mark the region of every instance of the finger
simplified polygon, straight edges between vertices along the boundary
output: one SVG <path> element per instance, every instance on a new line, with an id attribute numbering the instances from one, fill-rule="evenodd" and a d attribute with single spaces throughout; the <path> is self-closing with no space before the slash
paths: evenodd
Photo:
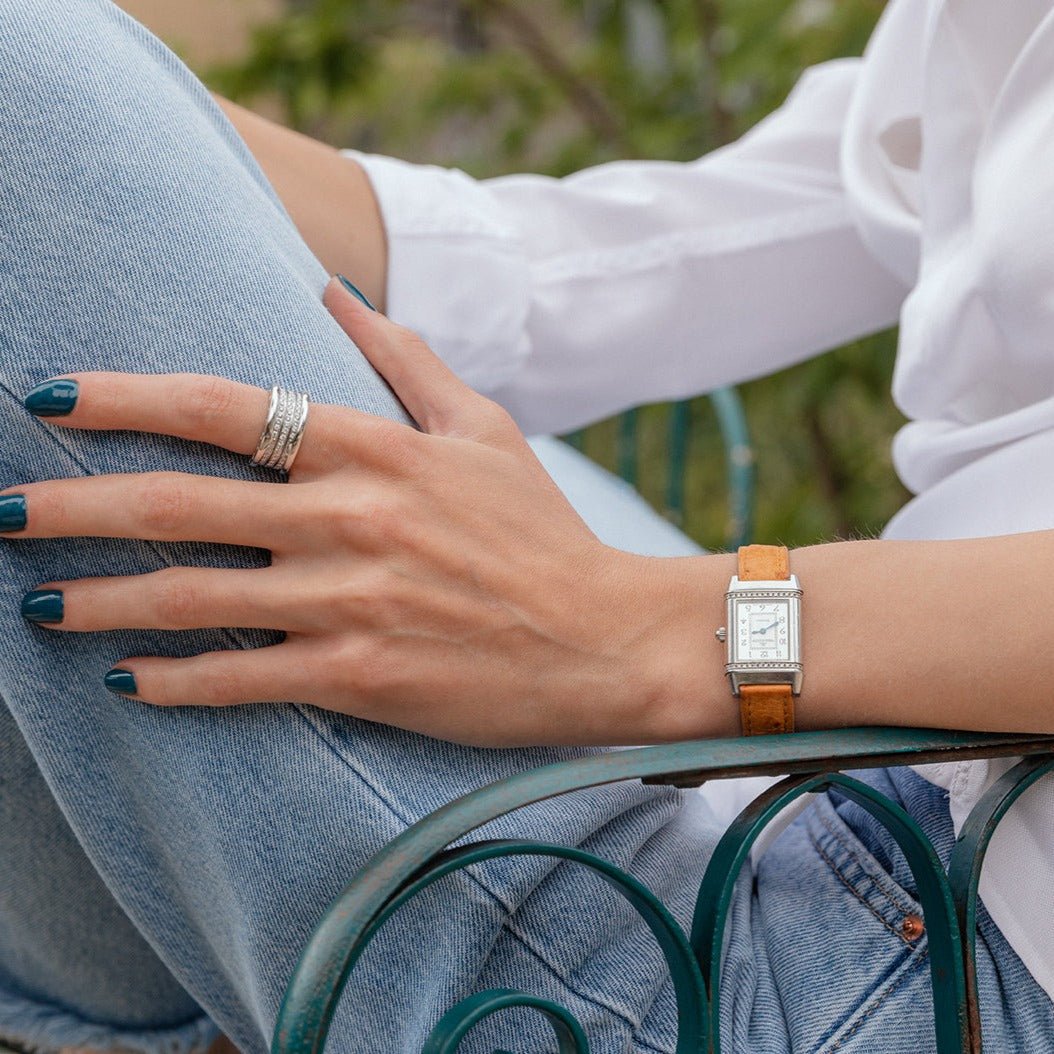
<path id="1" fill-rule="evenodd" d="M 117 694 L 135 697 L 141 701 L 164 707 L 193 706 L 220 707 L 254 703 L 309 702 L 312 692 L 310 667 L 299 641 L 288 641 L 280 644 L 262 648 L 211 652 L 184 659 L 138 657 L 119 661 L 106 675 L 104 684 Z"/>
<path id="2" fill-rule="evenodd" d="M 326 288 L 323 302 L 371 363 L 390 385 L 416 422 L 427 433 L 485 438 L 494 430 L 499 416 L 503 425 L 509 420 L 502 409 L 467 386 L 450 370 L 417 334 L 393 323 L 383 315 L 369 308 L 346 289 L 339 278 L 334 278 Z"/>
<path id="3" fill-rule="evenodd" d="M 26 407 L 56 425 L 94 430 L 129 430 L 168 435 L 221 447 L 248 456 L 255 452 L 267 418 L 270 396 L 267 390 L 219 377 L 193 374 L 141 374 L 87 371 L 45 381 L 26 396 Z M 313 471 L 330 466 L 336 439 L 343 451 L 359 436 L 361 448 L 370 449 L 376 445 L 373 430 L 384 420 L 343 407 L 311 403 L 294 474 Z"/>
<path id="4" fill-rule="evenodd" d="M 304 502 L 291 489 L 267 483 L 242 481 L 172 472 L 116 474 L 46 481 L 8 489 L 3 496 L 3 507 L 21 506 L 20 516 L 8 518 L 15 525 L 24 518 L 25 526 L 16 535 L 21 538 L 86 537 L 126 538 L 159 541 L 195 541 L 248 546 L 275 550 L 293 546 L 309 527 Z"/>
<path id="5" fill-rule="evenodd" d="M 301 632 L 319 631 L 326 615 L 317 602 L 298 602 L 298 579 L 273 568 L 247 570 L 186 567 L 174 567 L 141 575 L 92 578 L 41 585 L 24 595 L 21 612 L 27 620 L 58 631 L 83 632 L 137 628 L 171 630 L 236 627 Z"/>

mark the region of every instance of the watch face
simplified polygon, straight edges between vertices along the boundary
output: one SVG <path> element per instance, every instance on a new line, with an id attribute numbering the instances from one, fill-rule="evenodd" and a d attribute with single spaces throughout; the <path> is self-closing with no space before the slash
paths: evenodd
<path id="1" fill-rule="evenodd" d="M 757 662 L 762 661 L 785 662 L 791 659 L 789 637 L 789 625 L 790 613 L 788 600 L 767 600 L 741 600 L 735 604 L 735 643 L 734 654 L 736 662 Z"/>

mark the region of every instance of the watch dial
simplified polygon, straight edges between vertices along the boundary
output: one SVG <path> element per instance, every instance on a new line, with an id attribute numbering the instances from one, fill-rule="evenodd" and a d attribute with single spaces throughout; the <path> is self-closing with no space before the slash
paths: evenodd
<path id="1" fill-rule="evenodd" d="M 736 605 L 736 661 L 788 661 L 790 657 L 788 639 L 789 605 L 787 601 L 744 601 Z"/>

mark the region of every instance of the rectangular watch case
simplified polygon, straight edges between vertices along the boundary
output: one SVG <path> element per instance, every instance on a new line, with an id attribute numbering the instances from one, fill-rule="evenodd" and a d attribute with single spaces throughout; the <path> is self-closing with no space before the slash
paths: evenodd
<path id="1" fill-rule="evenodd" d="M 725 595 L 727 607 L 725 637 L 727 648 L 726 673 L 729 677 L 733 695 L 745 684 L 790 684 L 795 695 L 801 692 L 803 677 L 801 650 L 800 615 L 802 590 L 795 575 L 786 580 L 741 582 L 737 576 L 733 577 Z M 773 614 L 779 619 L 781 609 L 786 608 L 786 642 L 777 648 L 775 636 L 770 658 L 751 655 L 751 648 L 743 646 L 741 636 L 741 618 L 747 620 L 747 633 L 751 632 L 749 618 L 760 618 L 744 614 L 760 605 L 772 605 Z M 752 632 L 765 632 L 763 628 Z"/>

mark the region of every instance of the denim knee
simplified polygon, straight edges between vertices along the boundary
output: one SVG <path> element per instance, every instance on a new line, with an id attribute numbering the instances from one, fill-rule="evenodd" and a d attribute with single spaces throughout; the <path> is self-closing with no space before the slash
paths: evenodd
<path id="1" fill-rule="evenodd" d="M 93 211 L 67 210 L 65 216 L 68 231 L 75 236 L 83 224 L 109 219 L 118 205 L 126 219 L 129 203 L 142 199 L 141 215 L 148 218 L 154 202 L 168 198 L 184 201 L 175 164 L 183 154 L 204 163 L 212 153 L 222 170 L 230 157 L 273 202 L 278 201 L 247 150 L 205 88 L 160 40 L 108 0 L 0 0 L 0 139 L 5 145 L 0 157 L 0 221 L 8 209 L 22 223 L 63 208 L 68 202 L 90 198 Z"/>
<path id="2" fill-rule="evenodd" d="M 157 53 L 150 33 L 107 0 L 0 0 L 0 96 L 5 102 L 0 120 L 15 137 L 5 134 L 5 145 L 19 150 L 46 145 L 60 152 L 73 147 L 86 131 L 118 123 L 113 119 L 123 105 L 131 117 L 149 108 L 149 101 L 143 97 L 134 59 L 145 52 L 156 60 Z"/>
<path id="3" fill-rule="evenodd" d="M 1 119 L 18 127 L 21 120 L 39 118 L 42 124 L 29 123 L 30 140 L 53 139 L 59 148 L 75 146 L 85 128 L 97 129 L 145 119 L 159 110 L 156 102 L 144 88 L 144 75 L 155 84 L 184 67 L 177 57 L 146 28 L 109 0 L 0 0 L 0 97 L 5 101 Z"/>

